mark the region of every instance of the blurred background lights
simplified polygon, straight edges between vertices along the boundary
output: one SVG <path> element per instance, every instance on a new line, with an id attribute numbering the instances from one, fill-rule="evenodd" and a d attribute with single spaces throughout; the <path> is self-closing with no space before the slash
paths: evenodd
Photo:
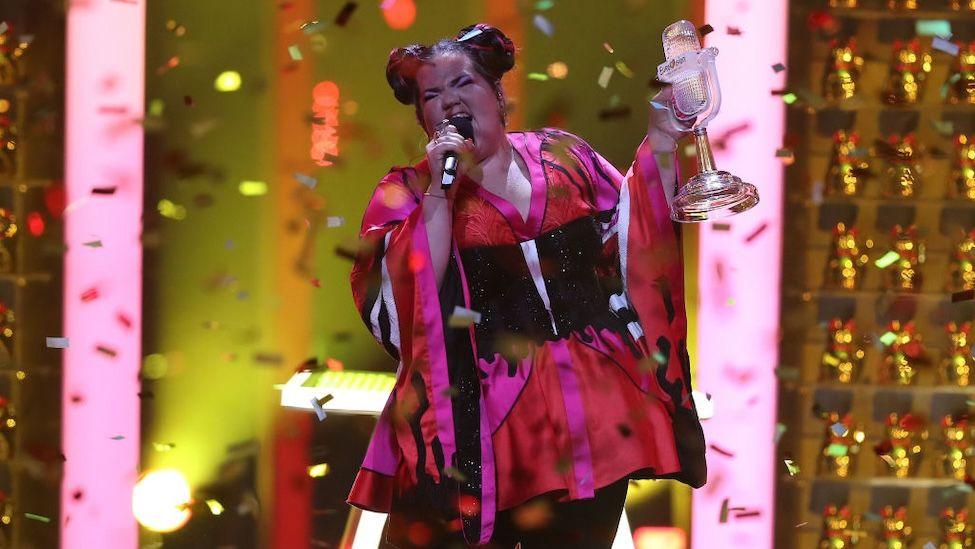
<path id="1" fill-rule="evenodd" d="M 164 533 L 177 530 L 186 524 L 192 514 L 189 508 L 191 500 L 190 486 L 182 473 L 174 469 L 162 469 L 146 473 L 136 484 L 133 490 L 132 509 L 136 519 L 142 526 L 152 531 Z"/>

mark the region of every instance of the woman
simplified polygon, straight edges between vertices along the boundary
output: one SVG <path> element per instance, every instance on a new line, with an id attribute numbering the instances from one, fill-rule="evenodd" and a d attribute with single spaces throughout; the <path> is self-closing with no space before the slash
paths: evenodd
<path id="1" fill-rule="evenodd" d="M 430 47 L 414 45 L 391 52 L 386 75 L 398 101 L 415 107 L 417 119 L 430 139 L 425 160 L 412 167 L 394 168 L 380 181 L 363 217 L 362 246 L 351 275 L 354 298 L 366 324 L 399 365 L 395 388 L 381 417 L 348 502 L 361 508 L 390 513 L 386 540 L 396 547 L 453 547 L 465 543 L 495 547 L 611 547 L 629 478 L 675 478 L 699 488 L 705 482 L 704 439 L 691 395 L 678 228 L 668 216 L 676 178 L 673 168 L 662 170 L 652 156 L 660 153 L 672 162 L 677 140 L 686 130 L 666 108 L 654 108 L 649 131 L 626 178 L 579 137 L 554 129 L 506 133 L 501 76 L 514 65 L 514 44 L 498 29 L 478 23 Z M 448 151 L 461 155 L 457 178 L 446 192 L 442 187 L 444 158 Z M 474 139 L 463 139 L 449 119 L 469 117 Z M 656 98 L 666 104 L 669 89 Z"/>

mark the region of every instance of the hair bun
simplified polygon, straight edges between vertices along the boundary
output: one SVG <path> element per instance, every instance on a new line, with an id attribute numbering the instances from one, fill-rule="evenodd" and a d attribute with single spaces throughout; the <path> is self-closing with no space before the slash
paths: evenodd
<path id="1" fill-rule="evenodd" d="M 386 70 L 386 78 L 397 100 L 403 104 L 408 105 L 414 104 L 416 97 L 415 76 L 421 62 L 420 58 L 426 47 L 419 44 L 413 44 L 408 46 L 395 49 L 390 52 Z"/>
<path id="2" fill-rule="evenodd" d="M 515 50 L 513 42 L 499 29 L 487 24 L 480 23 L 463 28 L 459 31 L 455 40 L 464 45 L 476 61 L 480 65 L 492 76 L 498 81 L 505 73 L 513 68 L 515 60 Z"/>

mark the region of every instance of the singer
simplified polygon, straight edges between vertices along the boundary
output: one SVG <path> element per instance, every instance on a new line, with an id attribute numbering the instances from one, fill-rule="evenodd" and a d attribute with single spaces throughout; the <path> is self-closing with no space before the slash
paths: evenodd
<path id="1" fill-rule="evenodd" d="M 668 217 L 676 183 L 674 151 L 686 128 L 667 107 L 650 109 L 648 132 L 625 176 L 577 136 L 555 128 L 507 133 L 501 76 L 514 65 L 515 46 L 499 29 L 479 23 L 431 46 L 413 45 L 392 51 L 385 71 L 397 101 L 414 107 L 418 122 L 430 140 L 424 160 L 414 166 L 393 168 L 379 183 L 365 211 L 360 234 L 362 245 L 350 277 L 355 302 L 369 330 L 399 365 L 397 380 L 347 501 L 363 509 L 391 513 L 384 536 L 387 547 L 440 547 L 609 548 L 615 535 L 629 479 L 672 478 L 700 488 L 706 480 L 703 435 L 691 393 L 679 228 Z M 456 179 L 444 190 L 444 164 L 449 153 L 457 156 Z M 666 88 L 654 99 L 656 104 L 669 105 L 670 90 Z M 466 139 L 457 126 L 469 127 Z"/>

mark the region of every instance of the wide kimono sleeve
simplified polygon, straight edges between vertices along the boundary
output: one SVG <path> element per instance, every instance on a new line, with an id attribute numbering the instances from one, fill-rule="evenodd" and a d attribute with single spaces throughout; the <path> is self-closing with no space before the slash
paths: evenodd
<path id="1" fill-rule="evenodd" d="M 568 133 L 575 142 L 571 150 L 589 176 L 592 206 L 602 223 L 604 255 L 618 271 L 620 293 L 611 297 L 611 310 L 630 321 L 629 332 L 642 353 L 647 386 L 652 396 L 660 400 L 671 415 L 677 452 L 682 470 L 671 476 L 695 487 L 702 486 L 706 480 L 705 443 L 692 394 L 690 364 L 687 348 L 687 325 L 684 295 L 684 279 L 680 226 L 670 219 L 669 206 L 653 154 L 646 139 L 638 148 L 632 165 L 624 175 L 583 140 Z"/>
<path id="2" fill-rule="evenodd" d="M 441 484 L 443 470 L 453 462 L 455 443 L 444 333 L 444 311 L 441 307 L 423 215 L 422 187 L 426 185 L 427 175 L 415 168 L 399 168 L 391 171 L 378 185 L 366 209 L 360 232 L 360 245 L 350 277 L 355 304 L 366 326 L 391 357 L 399 361 L 396 384 L 378 422 L 361 468 L 348 499 L 349 503 L 370 510 L 389 512 L 399 492 Z M 449 506 L 443 495 L 430 495 L 428 499 L 436 497 L 435 506 Z M 450 266 L 446 282 L 457 278 Z"/>

